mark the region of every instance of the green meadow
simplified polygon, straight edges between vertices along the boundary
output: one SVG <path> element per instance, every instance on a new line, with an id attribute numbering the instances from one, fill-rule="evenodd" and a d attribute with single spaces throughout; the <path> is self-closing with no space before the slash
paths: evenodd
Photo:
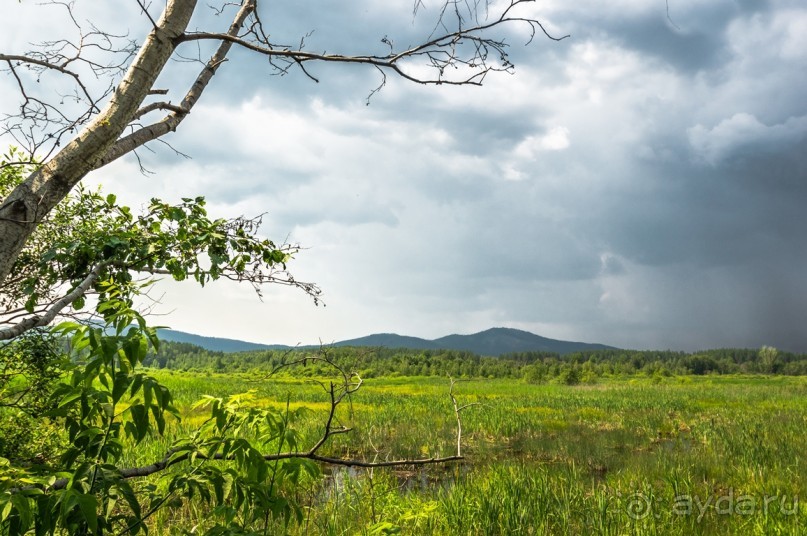
<path id="1" fill-rule="evenodd" d="M 750 375 L 603 378 L 592 384 L 530 384 L 518 379 L 479 379 L 457 382 L 452 391 L 462 409 L 462 461 L 437 465 L 365 469 L 322 466 L 322 473 L 304 477 L 286 494 L 302 506 L 302 518 L 285 525 L 266 519 L 265 534 L 567 534 L 628 535 L 807 534 L 807 377 Z M 447 456 L 456 454 L 457 422 L 446 377 L 379 377 L 365 380 L 360 390 L 338 407 L 337 421 L 352 431 L 331 437 L 321 454 L 372 461 Z M 123 466 L 140 466 L 160 459 L 175 439 L 201 427 L 207 414 L 192 404 L 204 396 L 225 397 L 250 391 L 245 404 L 276 408 L 289 422 L 301 451 L 318 440 L 329 409 L 328 378 L 272 377 L 258 373 L 196 373 L 152 369 L 151 374 L 172 391 L 181 420 L 171 419 L 165 437 L 152 439 L 129 451 Z M 159 511 L 149 521 L 152 533 L 186 533 L 204 530 L 210 514 L 204 499 L 190 499 Z M 182 471 L 181 463 L 170 470 Z"/>

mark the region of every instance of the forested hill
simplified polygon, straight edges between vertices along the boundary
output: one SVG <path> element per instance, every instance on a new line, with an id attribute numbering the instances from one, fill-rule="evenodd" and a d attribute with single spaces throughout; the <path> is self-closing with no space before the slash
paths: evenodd
<path id="1" fill-rule="evenodd" d="M 180 331 L 162 328 L 158 330 L 159 338 L 164 341 L 191 344 L 210 351 L 223 352 L 238 352 L 271 349 L 284 349 L 288 347 L 281 345 L 269 345 L 249 342 L 240 340 L 224 338 L 211 337 L 193 334 Z"/>
<path id="2" fill-rule="evenodd" d="M 481 355 L 498 356 L 505 354 L 517 352 L 549 352 L 563 355 L 576 352 L 609 349 L 615 349 L 614 347 L 598 344 L 557 340 L 543 337 L 532 333 L 520 330 L 507 328 L 495 328 L 471 335 L 450 335 L 433 341 L 439 348 L 463 350 L 470 351 Z"/>
<path id="3" fill-rule="evenodd" d="M 432 340 L 389 333 L 371 335 L 355 339 L 335 342 L 329 345 L 335 347 L 378 347 L 395 349 L 442 350 L 456 350 L 470 352 L 485 356 L 499 356 L 503 354 L 518 352 L 547 352 L 560 354 L 614 348 L 605 345 L 557 340 L 543 337 L 526 331 L 508 328 L 493 328 L 482 332 L 468 335 L 454 334 Z M 266 345 L 229 339 L 206 337 L 173 330 L 163 329 L 159 331 L 161 339 L 174 342 L 190 343 L 212 351 L 233 352 L 260 350 L 287 350 L 292 347 L 280 345 Z M 308 349 L 319 346 L 304 346 Z"/>

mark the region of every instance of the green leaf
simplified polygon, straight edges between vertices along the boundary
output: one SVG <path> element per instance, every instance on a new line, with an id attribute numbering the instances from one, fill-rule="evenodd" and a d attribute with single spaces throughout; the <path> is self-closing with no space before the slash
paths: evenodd
<path id="1" fill-rule="evenodd" d="M 183 221 L 186 217 L 185 212 L 181 208 L 177 207 L 171 207 L 169 215 L 170 219 L 176 221 Z"/>
<path id="2" fill-rule="evenodd" d="M 150 408 L 159 433 L 160 435 L 164 435 L 165 429 L 165 419 L 162 412 L 160 407 L 153 405 Z"/>
<path id="3" fill-rule="evenodd" d="M 144 438 L 148 432 L 149 428 L 149 423 L 148 414 L 145 406 L 141 404 L 130 406 L 129 410 L 135 427 L 135 440 L 138 442 Z"/>
<path id="4" fill-rule="evenodd" d="M 0 512 L 0 521 L 5 521 L 9 516 L 12 510 L 13 505 L 10 499 L 9 495 L 5 494 L 1 500 L 4 501 L 2 509 Z"/>
<path id="5" fill-rule="evenodd" d="M 96 497 L 90 494 L 78 494 L 77 499 L 78 505 L 82 513 L 84 518 L 92 532 L 97 531 L 97 509 L 98 505 Z"/>
<path id="6" fill-rule="evenodd" d="M 139 373 L 133 376 L 130 388 L 130 396 L 134 396 L 138 392 L 142 386 L 143 382 L 143 375 Z"/>
<path id="7" fill-rule="evenodd" d="M 112 392 L 112 397 L 113 403 L 117 403 L 129 388 L 131 379 L 129 374 L 124 371 L 119 371 L 115 374 Z"/>
<path id="8" fill-rule="evenodd" d="M 377 535 L 384 534 L 382 535 L 397 534 L 401 533 L 401 527 L 389 522 L 384 521 L 376 524 L 370 527 L 370 534 Z"/>
<path id="9" fill-rule="evenodd" d="M 65 396 L 59 401 L 58 408 L 62 408 L 74 402 L 82 397 L 83 393 L 81 390 L 76 390 Z"/>
<path id="10" fill-rule="evenodd" d="M 119 490 L 137 519 L 140 520 L 141 516 L 141 509 L 140 504 L 132 488 L 126 480 L 121 480 L 116 484 Z"/>

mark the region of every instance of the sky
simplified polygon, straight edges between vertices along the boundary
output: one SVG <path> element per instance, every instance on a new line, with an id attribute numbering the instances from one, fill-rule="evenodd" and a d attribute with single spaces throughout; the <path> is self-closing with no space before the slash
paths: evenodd
<path id="1" fill-rule="evenodd" d="M 496 34 L 507 41 L 515 72 L 488 76 L 483 87 L 420 86 L 390 76 L 383 90 L 365 102 L 380 80 L 376 70 L 358 66 L 309 65 L 317 84 L 296 69 L 279 77 L 256 55 L 235 50 L 178 132 L 165 139 L 187 159 L 160 143 L 140 153 L 141 163 L 153 173 L 143 174 L 135 157 L 126 157 L 84 179 L 118 195 L 119 201 L 138 208 L 155 196 L 171 201 L 204 194 L 213 216 L 264 215 L 262 233 L 277 242 L 292 241 L 305 247 L 289 266 L 297 279 L 316 282 L 323 289 L 325 306 L 316 307 L 304 293 L 286 287 L 267 288 L 262 302 L 250 288 L 222 282 L 201 289 L 190 283 L 160 282 L 150 295 L 160 301 L 154 323 L 202 335 L 286 344 L 332 342 L 384 331 L 427 338 L 499 327 L 524 329 L 550 338 L 602 343 L 624 348 L 686 350 L 770 345 L 793 351 L 807 352 L 807 72 L 807 7 L 802 0 L 616 0 L 612 2 L 545 0 L 521 6 L 520 14 L 539 19 L 553 35 L 571 35 L 558 43 L 537 35 L 531 44 L 525 27 L 510 27 Z M 412 1 L 263 1 L 263 20 L 276 42 L 297 44 L 304 35 L 307 50 L 350 53 L 382 53 L 384 36 L 396 43 L 413 43 L 430 33 L 440 5 L 427 2 L 413 20 Z M 61 7 L 5 2 L 0 20 L 0 52 L 21 53 L 53 35 L 76 35 Z M 102 3 L 78 0 L 76 18 L 139 41 L 148 30 L 134 2 Z M 161 81 L 176 101 L 197 70 L 193 63 L 173 63 Z M 12 79 L 3 72 L 0 76 L 0 114 L 12 113 L 20 100 Z M 223 32 L 229 23 L 201 5 L 191 27 Z M 164 2 L 153 1 L 150 9 L 156 17 Z"/>

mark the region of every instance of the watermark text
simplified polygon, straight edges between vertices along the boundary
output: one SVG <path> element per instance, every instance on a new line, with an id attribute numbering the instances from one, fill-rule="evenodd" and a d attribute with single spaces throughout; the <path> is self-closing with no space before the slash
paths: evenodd
<path id="1" fill-rule="evenodd" d="M 669 511 L 675 516 L 695 516 L 698 523 L 709 513 L 720 516 L 729 515 L 752 516 L 758 514 L 766 515 L 775 514 L 786 516 L 795 515 L 799 512 L 799 501 L 798 496 L 773 495 L 759 496 L 735 493 L 734 489 L 729 489 L 725 493 L 709 495 L 705 497 L 691 494 L 683 494 L 675 496 L 669 506 Z M 658 509 L 658 500 L 651 496 L 638 492 L 629 496 L 624 504 L 626 513 L 631 519 L 640 520 L 652 515 L 659 516 Z"/>

